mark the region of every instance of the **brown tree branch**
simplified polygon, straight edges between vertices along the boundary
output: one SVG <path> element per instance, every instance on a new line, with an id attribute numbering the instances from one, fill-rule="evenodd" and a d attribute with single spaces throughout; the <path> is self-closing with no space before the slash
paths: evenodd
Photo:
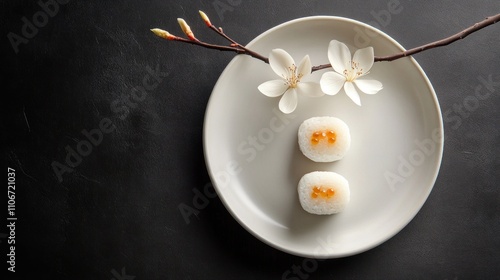
<path id="1" fill-rule="evenodd" d="M 418 47 L 408 50 L 398 54 L 388 56 L 380 57 L 375 57 L 374 60 L 375 62 L 386 61 L 392 61 L 404 57 L 413 55 L 429 49 L 448 45 L 458 40 L 463 39 L 469 35 L 483 28 L 496 23 L 500 21 L 500 14 L 489 17 L 482 21 L 477 23 L 470 27 L 456 34 L 446 38 Z"/>
<path id="2" fill-rule="evenodd" d="M 216 45 L 200 41 L 193 36 L 193 38 L 187 39 L 172 35 L 165 31 L 160 29 L 151 29 L 155 34 L 166 39 L 200 46 L 211 49 L 214 49 L 222 51 L 228 51 L 251 56 L 268 64 L 270 60 L 266 57 L 249 49 L 232 39 L 223 32 L 222 28 L 217 28 L 213 25 L 205 14 L 200 11 L 200 13 L 207 26 L 221 36 L 228 40 L 231 44 L 230 46 Z M 488 17 L 456 34 L 446 38 L 433 42 L 395 54 L 387 56 L 374 56 L 374 62 L 388 61 L 388 62 L 413 55 L 430 49 L 448 45 L 454 42 L 464 38 L 471 34 L 488 26 L 496 23 L 500 21 L 500 14 Z M 324 69 L 331 68 L 331 64 L 324 64 L 312 67 L 312 72 Z"/>
<path id="3" fill-rule="evenodd" d="M 225 46 L 212 44 L 197 40 L 189 40 L 184 38 L 178 37 L 173 38 L 175 39 L 171 39 L 169 40 L 178 41 L 184 43 L 196 45 L 204 47 L 210 49 L 214 49 L 222 51 L 236 52 L 238 54 L 246 54 L 246 52 L 242 49 L 235 47 L 229 46 Z"/>
<path id="4" fill-rule="evenodd" d="M 223 32 L 222 28 L 217 28 L 212 24 L 210 22 L 210 26 L 208 23 L 207 26 L 218 34 L 226 39 L 230 42 L 232 46 L 236 47 L 244 51 L 243 53 L 260 60 L 268 64 L 269 63 L 269 59 L 253 51 L 238 43 Z"/>
<path id="5" fill-rule="evenodd" d="M 374 56 L 374 62 L 391 61 L 416 54 L 426 50 L 439 47 L 448 45 L 458 40 L 463 39 L 469 35 L 479 30 L 488 26 L 496 23 L 500 21 L 500 14 L 489 17 L 482 21 L 477 23 L 470 27 L 456 34 L 446 38 L 414 48 L 408 50 L 403 52 L 392 55 L 386 56 Z M 330 68 L 332 64 L 324 64 L 322 65 L 315 66 L 312 68 L 312 72 L 324 69 Z"/>

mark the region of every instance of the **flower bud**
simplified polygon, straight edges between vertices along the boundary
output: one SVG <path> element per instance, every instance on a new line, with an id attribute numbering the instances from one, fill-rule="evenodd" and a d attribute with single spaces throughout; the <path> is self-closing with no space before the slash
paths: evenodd
<path id="1" fill-rule="evenodd" d="M 157 28 L 153 28 L 155 29 L 150 29 L 155 35 L 165 39 L 171 40 L 175 40 L 176 36 L 175 36 L 164 30 Z"/>
<path id="2" fill-rule="evenodd" d="M 203 20 L 206 24 L 209 27 L 213 26 L 212 25 L 208 17 L 203 11 L 199 10 L 199 13 Z"/>
<path id="3" fill-rule="evenodd" d="M 191 30 L 190 26 L 188 25 L 184 19 L 180 18 L 177 18 L 178 22 L 182 30 L 190 40 L 196 41 L 197 40 L 194 35 L 194 34 Z"/>

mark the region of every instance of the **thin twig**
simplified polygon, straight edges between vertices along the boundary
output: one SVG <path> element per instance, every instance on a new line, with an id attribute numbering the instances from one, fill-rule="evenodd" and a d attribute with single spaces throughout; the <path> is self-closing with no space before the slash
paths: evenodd
<path id="1" fill-rule="evenodd" d="M 331 68 L 333 66 L 330 64 L 321 64 L 323 65 L 313 66 L 311 72 L 313 72 L 325 69 Z"/>
<path id="2" fill-rule="evenodd" d="M 217 28 L 212 24 L 208 27 L 211 29 L 221 36 L 228 40 L 230 42 L 235 46 L 243 50 L 245 54 L 249 55 L 262 61 L 266 63 L 269 63 L 269 59 L 251 50 L 240 44 L 228 36 L 223 32 L 222 28 Z"/>
<path id="3" fill-rule="evenodd" d="M 477 23 L 452 36 L 433 42 L 399 53 L 387 56 L 374 56 L 374 62 L 391 61 L 410 56 L 421 52 L 430 49 L 448 45 L 458 40 L 462 39 L 475 32 L 488 26 L 496 23 L 500 21 L 500 14 L 488 17 L 484 20 Z M 269 64 L 269 58 L 253 51 L 240 44 L 225 34 L 221 28 L 217 28 L 212 24 L 208 22 L 208 27 L 227 40 L 231 42 L 231 46 L 216 45 L 197 40 L 190 40 L 171 35 L 167 32 L 161 31 L 166 33 L 161 35 L 167 39 L 200 46 L 211 49 L 234 52 L 240 54 L 248 55 Z M 313 66 L 311 72 L 313 72 L 324 69 L 331 68 L 331 64 L 321 64 L 323 65 Z"/>
<path id="4" fill-rule="evenodd" d="M 434 48 L 448 45 L 458 40 L 463 39 L 472 33 L 477 31 L 483 28 L 496 23 L 500 21 L 500 14 L 489 17 L 482 21 L 477 23 L 470 27 L 452 36 L 418 47 L 408 50 L 398 54 L 388 56 L 380 57 L 375 57 L 374 60 L 375 62 L 386 61 L 392 61 L 404 57 L 410 56 L 421 52 L 430 49 Z"/>
<path id="5" fill-rule="evenodd" d="M 225 46 L 212 44 L 197 40 L 196 41 L 192 40 L 190 40 L 180 37 L 175 37 L 175 38 L 171 40 L 201 46 L 210 49 L 214 49 L 222 51 L 226 51 L 235 52 L 238 54 L 246 54 L 246 52 L 242 49 L 235 47 Z"/>
<path id="6" fill-rule="evenodd" d="M 475 32 L 490 25 L 494 24 L 500 21 L 500 14 L 489 17 L 482 21 L 477 23 L 470 27 L 456 34 L 449 37 L 408 50 L 403 52 L 392 55 L 386 56 L 374 56 L 374 62 L 391 61 L 416 54 L 426 50 L 434 48 L 448 45 L 458 40 L 462 39 Z M 330 68 L 332 64 L 324 64 L 322 65 L 315 66 L 312 68 L 312 72 L 324 69 Z"/>

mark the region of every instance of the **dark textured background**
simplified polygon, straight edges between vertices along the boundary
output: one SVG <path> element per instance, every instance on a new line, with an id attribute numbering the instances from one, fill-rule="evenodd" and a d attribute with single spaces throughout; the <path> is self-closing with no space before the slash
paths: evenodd
<path id="1" fill-rule="evenodd" d="M 4 157 L 3 166 L 15 168 L 17 176 L 16 203 L 16 274 L 19 279 L 236 279 L 281 279 L 286 271 L 303 264 L 304 259 L 280 252 L 262 243 L 242 228 L 230 215 L 218 198 L 211 198 L 208 205 L 186 223 L 178 209 L 179 204 L 192 205 L 193 189 L 202 190 L 210 182 L 203 157 L 202 132 L 205 107 L 218 76 L 234 55 L 163 41 L 149 32 L 151 27 L 161 27 L 180 35 L 175 18 L 184 17 L 201 38 L 223 42 L 204 26 L 197 13 L 200 8 L 209 14 L 213 22 L 244 44 L 271 27 L 295 18 L 314 15 L 336 15 L 371 23 L 376 22 L 375 14 L 397 0 L 303 1 L 226 0 L 216 1 L 73 1 L 60 5 L 59 9 L 16 54 L 8 39 L 9 31 L 21 35 L 24 16 L 30 21 L 41 9 L 36 1 L 1 1 L 0 6 L 2 36 L 2 129 Z M 415 219 L 395 237 L 376 248 L 356 256 L 319 262 L 315 271 L 289 279 L 373 279 L 493 279 L 500 275 L 500 47 L 500 24 L 492 26 L 448 47 L 429 51 L 415 56 L 435 87 L 445 119 L 446 141 L 441 171 L 431 195 Z M 421 1 L 399 0 L 402 10 L 379 28 L 408 48 L 452 34 L 488 16 L 500 12 L 500 1 Z M 54 161 L 64 163 L 67 145 L 74 149 L 83 138 L 82 130 L 95 130 L 106 117 L 117 128 L 103 136 L 102 142 L 69 173 L 65 173 L 59 181 L 51 166 Z M 162 72 L 161 82 L 149 91 L 142 101 L 124 112 L 123 103 L 148 74 L 148 67 Z M 473 110 L 462 115 L 455 112 L 458 105 L 471 101 L 476 87 L 481 84 L 479 77 L 495 82 L 489 97 L 478 102 Z M 6 272 L 7 228 L 0 226 L 2 273 Z M 219 16 L 215 5 L 225 3 L 230 8 Z M 7 200 L 3 195 L 1 208 L 7 208 Z"/>

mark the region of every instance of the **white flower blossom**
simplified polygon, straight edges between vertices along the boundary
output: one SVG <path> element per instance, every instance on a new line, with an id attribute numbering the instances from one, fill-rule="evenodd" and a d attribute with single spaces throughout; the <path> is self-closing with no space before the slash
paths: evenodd
<path id="1" fill-rule="evenodd" d="M 321 88 L 326 95 L 334 95 L 338 93 L 343 86 L 346 93 L 357 105 L 361 106 L 360 96 L 354 85 L 360 90 L 367 94 L 375 94 L 383 88 L 382 83 L 376 80 L 367 80 L 359 78 L 368 74 L 374 62 L 374 52 L 372 47 L 363 48 L 356 51 L 351 60 L 351 53 L 346 45 L 336 40 L 332 40 L 329 45 L 328 52 L 328 58 L 334 70 L 323 74 L 320 81 Z"/>
<path id="2" fill-rule="evenodd" d="M 282 112 L 287 114 L 292 112 L 296 109 L 298 101 L 298 94 L 300 94 L 311 97 L 318 97 L 324 95 L 318 83 L 310 82 L 300 82 L 305 77 L 311 74 L 312 65 L 309 56 L 307 55 L 303 58 L 297 67 L 293 58 L 285 51 L 281 49 L 275 49 L 271 51 L 269 58 L 269 63 L 273 71 L 283 79 L 272 80 L 262 83 L 258 88 L 260 92 L 269 97 L 277 97 L 283 95 L 279 102 L 279 108 Z"/>

